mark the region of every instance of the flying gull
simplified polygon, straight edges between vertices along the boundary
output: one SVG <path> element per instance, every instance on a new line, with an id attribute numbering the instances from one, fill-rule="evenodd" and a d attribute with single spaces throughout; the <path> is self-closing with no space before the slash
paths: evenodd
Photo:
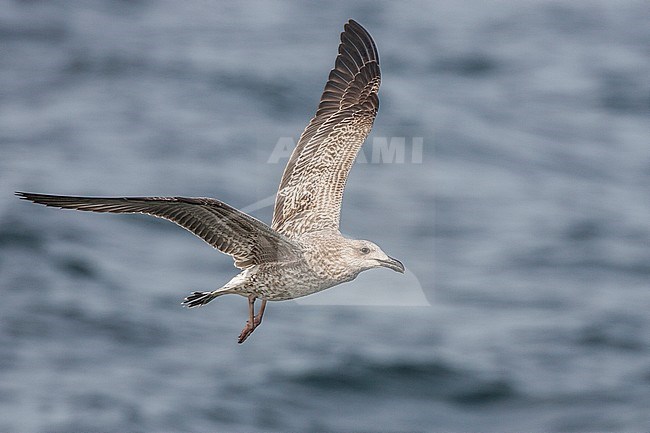
<path id="1" fill-rule="evenodd" d="M 400 261 L 390 257 L 371 241 L 347 239 L 338 231 L 342 197 L 349 172 L 360 148 L 370 131 L 379 106 L 378 93 L 380 82 L 379 56 L 371 35 L 357 22 L 350 20 L 344 27 L 334 68 L 330 73 L 316 113 L 302 134 L 285 169 L 276 198 L 271 227 L 217 199 L 176 197 L 79 197 L 16 192 L 20 198 L 48 206 L 85 211 L 117 213 L 142 213 L 169 220 L 191 232 L 222 252 L 233 257 L 235 266 L 243 270 L 222 287 L 213 291 L 191 293 L 182 303 L 188 307 L 203 306 L 220 295 L 237 294 L 248 298 L 248 320 L 238 339 L 241 344 L 261 323 L 267 301 L 283 301 L 309 295 L 354 279 L 363 271 L 378 267 L 384 267 L 403 273 L 405 268 Z M 255 301 L 261 299 L 259 310 L 255 315 Z"/>

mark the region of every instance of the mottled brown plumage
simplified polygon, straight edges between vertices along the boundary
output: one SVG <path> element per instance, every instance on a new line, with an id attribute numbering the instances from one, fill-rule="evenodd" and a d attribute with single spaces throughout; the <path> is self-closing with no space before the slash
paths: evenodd
<path id="1" fill-rule="evenodd" d="M 276 199 L 272 227 L 279 232 L 293 238 L 305 232 L 324 229 L 338 230 L 340 211 L 343 193 L 349 172 L 359 150 L 370 131 L 379 107 L 378 91 L 380 83 L 379 57 L 375 44 L 368 32 L 355 21 L 350 20 L 342 34 L 335 66 L 330 73 L 316 114 L 302 134 L 285 169 Z"/>
<path id="2" fill-rule="evenodd" d="M 370 241 L 346 239 L 339 232 L 339 219 L 343 192 L 349 172 L 359 150 L 371 129 L 379 104 L 377 94 L 380 82 L 379 57 L 374 42 L 366 30 L 351 19 L 345 26 L 334 69 L 331 71 L 316 114 L 303 133 L 285 169 L 276 199 L 272 227 L 218 200 L 206 198 L 166 197 L 76 197 L 17 192 L 21 198 L 47 206 L 96 212 L 147 214 L 169 220 L 188 230 L 215 248 L 231 256 L 242 272 L 219 289 L 207 292 L 193 292 L 182 303 L 189 307 L 204 305 L 222 294 L 237 294 L 249 298 L 249 321 L 238 338 L 242 343 L 261 323 L 267 301 L 287 300 L 309 295 L 355 278 L 361 271 L 382 266 L 404 273 L 403 264 L 385 254 L 379 247 Z M 257 298 L 263 300 L 258 314 L 254 315 L 254 305 Z"/>

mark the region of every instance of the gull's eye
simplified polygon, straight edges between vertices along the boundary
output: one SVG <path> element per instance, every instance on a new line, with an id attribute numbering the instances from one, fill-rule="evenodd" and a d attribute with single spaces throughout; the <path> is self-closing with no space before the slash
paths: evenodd
<path id="1" fill-rule="evenodd" d="M 371 250 L 367 247 L 362 247 L 360 251 L 364 254 L 368 254 L 370 251 Z"/>

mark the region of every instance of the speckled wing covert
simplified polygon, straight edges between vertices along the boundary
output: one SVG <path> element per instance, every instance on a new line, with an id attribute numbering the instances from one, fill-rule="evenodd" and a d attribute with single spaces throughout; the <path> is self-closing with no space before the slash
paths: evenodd
<path id="1" fill-rule="evenodd" d="M 344 27 L 334 69 L 330 73 L 316 114 L 302 134 L 285 169 L 276 199 L 272 227 L 291 239 L 305 233 L 325 229 L 338 229 L 342 197 L 349 172 L 359 150 L 370 131 L 379 106 L 378 91 L 380 83 L 379 56 L 375 45 L 369 33 L 355 21 L 351 20 Z"/>
<path id="2" fill-rule="evenodd" d="M 243 269 L 259 264 L 295 260 L 297 256 L 295 244 L 260 221 L 218 200 L 206 198 L 164 197 L 118 197 L 112 198 L 63 196 L 18 192 L 17 195 L 24 199 L 47 206 L 85 211 L 116 213 L 138 213 L 151 215 L 171 221 L 191 232 L 219 250 L 233 257 L 237 267 Z"/>

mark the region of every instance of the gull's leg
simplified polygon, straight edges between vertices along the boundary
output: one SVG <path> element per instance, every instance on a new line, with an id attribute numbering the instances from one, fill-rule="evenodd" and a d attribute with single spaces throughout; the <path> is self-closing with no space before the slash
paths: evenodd
<path id="1" fill-rule="evenodd" d="M 249 295 L 249 319 L 245 327 L 242 331 L 239 337 L 238 343 L 243 343 L 257 327 L 261 324 L 265 309 L 267 301 L 262 299 L 261 303 L 260 308 L 257 314 L 258 315 L 254 315 L 254 305 L 256 297 L 252 295 Z"/>
<path id="2" fill-rule="evenodd" d="M 254 318 L 254 324 L 255 328 L 261 324 L 265 309 L 267 301 L 268 300 L 262 300 L 261 303 L 260 308 L 257 315 Z"/>
<path id="3" fill-rule="evenodd" d="M 238 342 L 239 344 L 243 343 L 254 330 L 256 326 L 255 324 L 254 307 L 255 302 L 256 298 L 253 294 L 248 296 L 249 314 L 249 319 L 246 324 L 246 325 L 239 335 Z"/>

